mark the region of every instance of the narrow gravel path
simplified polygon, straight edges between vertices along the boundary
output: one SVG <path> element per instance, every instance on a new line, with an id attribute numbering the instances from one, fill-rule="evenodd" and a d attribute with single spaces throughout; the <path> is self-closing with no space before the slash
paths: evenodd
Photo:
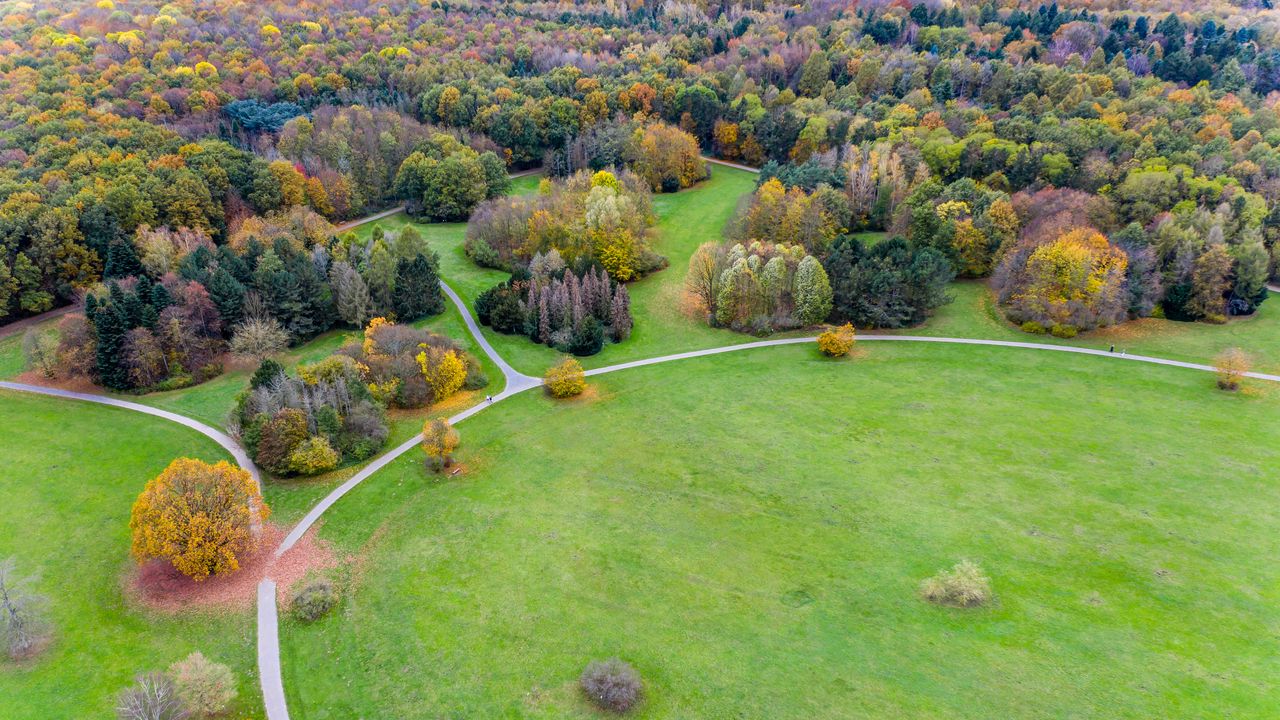
<path id="1" fill-rule="evenodd" d="M 363 224 L 399 214 L 405 210 L 405 205 L 402 204 L 393 208 L 361 218 L 357 219 L 335 226 L 334 230 L 339 233 L 344 232 Z"/>

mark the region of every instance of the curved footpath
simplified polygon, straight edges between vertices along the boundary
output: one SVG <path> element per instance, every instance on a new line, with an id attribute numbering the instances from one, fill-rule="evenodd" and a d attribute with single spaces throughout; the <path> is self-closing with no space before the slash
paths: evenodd
<path id="1" fill-rule="evenodd" d="M 289 718 L 283 685 L 279 651 L 277 585 L 268 576 L 258 585 L 258 665 L 266 712 L 269 720 L 285 720 Z M 115 398 L 18 383 L 0 381 L 0 388 L 91 402 L 137 411 L 176 422 L 206 435 L 228 451 L 261 484 L 258 469 L 239 445 L 224 433 L 196 420 L 164 410 Z M 895 335 L 860 335 L 858 341 L 896 341 L 994 346 L 1081 354 L 1211 372 L 1216 370 L 1213 366 L 1148 356 L 1123 354 L 1088 348 L 1025 342 L 963 338 Z M 518 372 L 499 355 L 486 338 L 463 301 L 450 287 L 442 282 L 441 287 L 460 312 L 468 329 L 480 347 L 502 372 L 505 381 L 502 392 L 451 417 L 449 422 L 456 424 L 509 397 L 542 385 L 541 379 Z M 418 446 L 421 437 L 415 436 L 371 462 L 320 501 L 291 531 L 274 553 L 277 557 L 288 551 L 332 505 L 362 482 L 400 456 Z M 744 350 L 815 342 L 815 336 L 750 342 L 631 361 L 585 371 L 586 376 L 595 376 L 632 368 Z M 1250 372 L 1245 376 L 1258 380 L 1280 382 L 1280 375 Z"/>

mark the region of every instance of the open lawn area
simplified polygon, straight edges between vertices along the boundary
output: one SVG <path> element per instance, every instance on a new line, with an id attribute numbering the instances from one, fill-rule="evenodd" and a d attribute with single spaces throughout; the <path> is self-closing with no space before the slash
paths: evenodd
<path id="1" fill-rule="evenodd" d="M 231 717 L 254 718 L 263 715 L 255 662 L 255 629 L 252 611 L 164 615 L 140 607 L 126 598 L 122 579 L 131 565 L 129 520 L 132 504 L 146 483 L 178 455 L 213 461 L 228 458 L 223 450 L 207 438 L 179 425 L 125 410 L 4 391 L 0 393 L 0 424 L 6 434 L 0 452 L 5 471 L 0 483 L 0 557 L 15 556 L 21 573 L 41 575 L 34 589 L 49 599 L 47 610 L 54 630 L 52 645 L 36 659 L 16 665 L 0 661 L 0 695 L 5 719 L 112 718 L 115 696 L 141 673 L 161 670 L 195 650 L 232 668 L 239 680 L 239 697 Z"/>
<path id="2" fill-rule="evenodd" d="M 863 718 L 1264 717 L 1275 710 L 1275 609 L 1280 600 L 1280 489 L 1271 480 L 1280 461 L 1280 389 L 1257 381 L 1239 395 L 1216 391 L 1212 374 L 1111 359 L 1002 348 L 878 343 L 857 347 L 851 360 L 826 361 L 808 344 L 685 360 L 592 378 L 587 396 L 558 404 L 532 391 L 461 423 L 463 476 L 426 478 L 417 452 L 401 458 L 332 508 L 321 535 L 361 557 L 352 573 L 354 589 L 336 613 L 314 625 L 283 627 L 285 685 L 293 718 L 408 717 L 592 718 L 575 682 L 587 661 L 618 655 L 639 669 L 648 690 L 635 718 Z M 992 579 L 996 600 L 987 608 L 963 610 L 931 606 L 917 596 L 921 580 L 965 557 L 980 563 Z"/>

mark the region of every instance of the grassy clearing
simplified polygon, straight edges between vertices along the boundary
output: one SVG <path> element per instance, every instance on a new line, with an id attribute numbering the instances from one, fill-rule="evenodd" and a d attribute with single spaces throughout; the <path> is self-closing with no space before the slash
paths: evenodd
<path id="1" fill-rule="evenodd" d="M 636 718 L 869 717 L 1145 718 L 1164 715 L 1261 717 L 1272 713 L 1274 650 L 1258 638 L 1272 636 L 1280 585 L 1280 490 L 1267 478 L 1280 461 L 1279 388 L 1256 385 L 1246 394 L 1218 393 L 1209 373 L 1013 349 L 879 344 L 857 349 L 855 360 L 825 361 L 808 345 L 715 356 L 597 377 L 589 398 L 563 404 L 525 393 L 462 424 L 464 477 L 425 479 L 418 457 L 404 457 L 334 507 L 322 535 L 362 554 L 355 592 L 335 615 L 315 625 L 283 628 L 285 681 L 294 718 L 399 717 L 592 718 L 574 682 L 587 660 L 618 655 L 637 666 L 650 690 Z M 988 610 L 943 609 L 918 599 L 919 582 L 965 557 L 980 562 L 992 579 L 996 600 Z"/>
<path id="2" fill-rule="evenodd" d="M 1150 318 L 1127 322 L 1120 326 L 1086 333 L 1072 340 L 1061 340 L 1048 335 L 1034 335 L 1022 332 L 1005 320 L 996 305 L 994 295 L 983 281 L 961 281 L 952 285 L 953 302 L 943 307 L 922 327 L 903 330 L 900 334 L 986 338 L 1070 345 L 1106 349 L 1114 345 L 1117 351 L 1211 364 L 1218 352 L 1231 347 L 1240 347 L 1250 354 L 1256 370 L 1275 373 L 1280 371 L 1280 297 L 1272 297 L 1252 316 L 1232 319 L 1224 325 L 1179 322 Z"/>
<path id="3" fill-rule="evenodd" d="M 49 614 L 56 631 L 54 643 L 38 660 L 16 666 L 0 661 L 0 690 L 6 719 L 112 718 L 116 692 L 131 684 L 135 674 L 164 668 L 194 651 L 231 666 L 238 676 L 240 697 L 232 717 L 260 717 L 262 711 L 256 676 L 254 615 L 250 612 L 166 616 L 139 609 L 124 598 L 121 581 L 129 564 L 129 520 L 131 505 L 147 480 L 160 472 L 175 456 L 186 455 L 213 461 L 228 457 L 216 444 L 193 431 L 152 417 L 96 405 L 4 392 L 0 394 L 0 424 L 6 429 L 0 459 L 6 471 L 0 482 L 0 557 L 16 555 L 22 570 L 42 574 L 36 588 L 50 599 Z"/>

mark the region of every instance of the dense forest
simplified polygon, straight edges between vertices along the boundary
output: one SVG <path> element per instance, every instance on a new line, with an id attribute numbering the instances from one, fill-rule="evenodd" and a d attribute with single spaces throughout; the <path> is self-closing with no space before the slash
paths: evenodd
<path id="1" fill-rule="evenodd" d="M 0 322 L 34 314 L 90 296 L 121 307 L 136 286 L 168 288 L 185 303 L 179 283 L 217 277 L 223 247 L 272 248 L 258 228 L 303 209 L 323 220 L 343 220 L 402 202 L 428 219 L 460 219 L 505 189 L 503 171 L 544 164 L 560 175 L 615 157 L 660 190 L 675 190 L 700 176 L 687 165 L 688 147 L 650 128 L 655 120 L 687 131 L 707 154 L 762 167 L 794 203 L 815 195 L 818 247 L 800 238 L 736 238 L 799 246 L 822 261 L 835 293 L 834 314 L 857 320 L 884 313 L 863 308 L 856 288 L 876 286 L 856 268 L 911 260 L 928 248 L 945 257 L 958 276 L 993 276 L 1003 306 L 1028 329 L 1058 327 L 1068 333 L 1142 314 L 1215 321 L 1254 310 L 1275 267 L 1280 187 L 1280 23 L 1268 4 L 1177 3 L 839 2 L 464 2 L 75 2 L 7 3 L 0 19 Z M 838 238 L 862 229 L 890 230 L 906 241 L 902 250 L 864 249 Z M 176 280 L 139 262 L 165 236 L 166 267 L 181 268 L 184 254 L 205 248 Z M 226 335 L 229 318 L 205 318 L 196 336 Z M 224 272 L 249 283 L 256 266 Z M 888 314 L 915 319 L 921 305 Z"/>

